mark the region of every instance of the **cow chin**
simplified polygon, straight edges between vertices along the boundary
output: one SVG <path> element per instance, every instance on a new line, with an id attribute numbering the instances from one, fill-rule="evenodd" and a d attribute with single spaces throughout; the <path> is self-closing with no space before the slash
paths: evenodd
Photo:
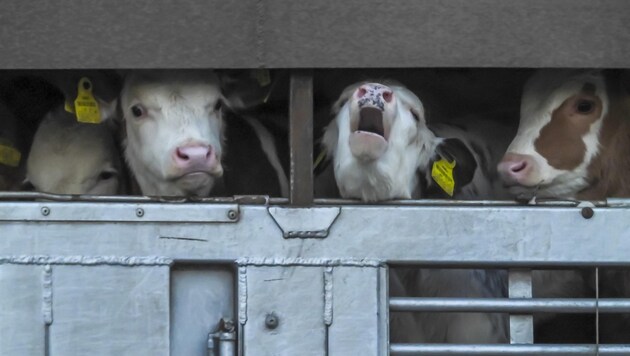
<path id="1" fill-rule="evenodd" d="M 379 159 L 385 152 L 387 150 L 388 144 L 384 137 L 377 134 L 368 132 L 356 131 L 350 135 L 349 144 L 352 154 L 358 159 L 364 161 L 373 161 Z"/>
<path id="2" fill-rule="evenodd" d="M 187 194 L 185 195 L 194 195 L 202 197 L 204 196 L 208 196 L 215 182 L 216 176 L 205 172 L 194 172 L 181 176 L 176 182 L 177 186 Z"/>

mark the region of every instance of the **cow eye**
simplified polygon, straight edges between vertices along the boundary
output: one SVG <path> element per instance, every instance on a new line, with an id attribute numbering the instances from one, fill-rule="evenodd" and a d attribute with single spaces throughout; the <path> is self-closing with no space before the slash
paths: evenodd
<path id="1" fill-rule="evenodd" d="M 131 107 L 131 112 L 134 117 L 139 118 L 143 116 L 145 112 L 144 108 L 140 105 L 135 105 Z"/>
<path id="2" fill-rule="evenodd" d="M 593 101 L 589 100 L 579 100 L 577 103 L 577 111 L 582 114 L 588 114 L 592 112 L 594 108 L 595 104 Z"/>
<path id="3" fill-rule="evenodd" d="M 222 101 L 220 100 L 218 100 L 215 105 L 214 107 L 214 111 L 219 111 L 222 107 Z"/>
<path id="4" fill-rule="evenodd" d="M 108 180 L 113 178 L 116 176 L 116 172 L 108 171 L 102 171 L 99 176 L 99 180 Z"/>
<path id="5" fill-rule="evenodd" d="M 410 111 L 415 121 L 418 122 L 420 121 L 420 119 L 417 113 L 413 111 Z"/>

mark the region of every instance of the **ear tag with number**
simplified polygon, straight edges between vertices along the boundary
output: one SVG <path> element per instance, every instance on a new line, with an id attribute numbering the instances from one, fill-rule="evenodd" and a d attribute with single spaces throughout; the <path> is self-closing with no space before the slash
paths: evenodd
<path id="1" fill-rule="evenodd" d="M 78 83 L 78 95 L 74 102 L 74 109 L 78 122 L 97 124 L 101 122 L 100 112 L 98 103 L 92 93 L 93 86 L 90 80 L 86 77 L 82 77 Z"/>
<path id="2" fill-rule="evenodd" d="M 20 163 L 21 157 L 21 152 L 17 149 L 9 142 L 5 140 L 0 139 L 0 164 L 3 164 L 7 166 L 14 167 L 18 167 Z"/>
<path id="3" fill-rule="evenodd" d="M 440 158 L 440 160 L 434 162 L 432 168 L 432 177 L 437 184 L 450 196 L 452 197 L 454 193 L 455 182 L 453 174 L 453 170 L 457 162 L 454 160 L 450 162 L 443 158 Z"/>

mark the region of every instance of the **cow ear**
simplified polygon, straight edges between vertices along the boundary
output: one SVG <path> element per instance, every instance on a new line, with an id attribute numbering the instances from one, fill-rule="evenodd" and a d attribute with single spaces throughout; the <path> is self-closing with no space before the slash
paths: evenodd
<path id="1" fill-rule="evenodd" d="M 470 149 L 460 140 L 456 138 L 448 138 L 441 141 L 436 148 L 436 152 L 432 161 L 430 186 L 439 187 L 447 196 L 451 197 L 456 193 L 460 192 L 462 188 L 472 181 L 478 165 L 474 156 Z"/>

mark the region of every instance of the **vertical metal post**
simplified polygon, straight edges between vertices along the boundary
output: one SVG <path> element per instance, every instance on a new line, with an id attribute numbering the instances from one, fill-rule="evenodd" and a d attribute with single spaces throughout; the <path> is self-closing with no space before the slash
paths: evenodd
<path id="1" fill-rule="evenodd" d="M 510 344 L 533 344 L 533 315 L 514 315 L 510 314 Z M 532 271 L 523 269 L 511 269 L 509 272 L 509 298 L 532 298 Z"/>
<path id="2" fill-rule="evenodd" d="M 313 85 L 312 71 L 299 70 L 292 73 L 290 81 L 290 99 L 289 108 L 290 130 L 290 204 L 296 206 L 308 206 L 312 204 L 313 200 Z"/>

